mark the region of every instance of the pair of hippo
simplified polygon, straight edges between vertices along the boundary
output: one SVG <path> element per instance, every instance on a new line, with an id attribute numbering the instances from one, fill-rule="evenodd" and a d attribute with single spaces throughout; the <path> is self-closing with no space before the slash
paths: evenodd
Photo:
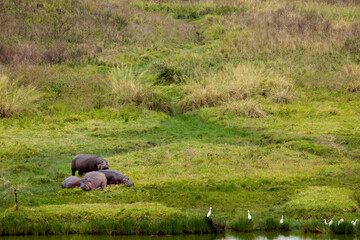
<path id="1" fill-rule="evenodd" d="M 128 187 L 134 186 L 134 183 L 130 181 L 128 177 L 121 173 L 117 171 L 109 169 L 107 161 L 96 155 L 83 154 L 79 154 L 72 159 L 72 175 L 64 180 L 62 184 L 62 188 L 70 188 L 79 187 L 86 191 L 97 190 L 103 190 L 104 187 L 111 184 L 123 184 Z M 74 175 L 77 170 L 79 175 L 86 173 L 82 180 Z"/>

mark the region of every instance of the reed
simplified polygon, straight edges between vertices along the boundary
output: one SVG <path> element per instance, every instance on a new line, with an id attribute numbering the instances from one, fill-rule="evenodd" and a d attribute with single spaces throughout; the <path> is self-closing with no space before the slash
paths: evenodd
<path id="1" fill-rule="evenodd" d="M 74 233 L 79 234 L 93 234 L 116 235 L 164 235 L 212 233 L 214 230 L 205 217 L 199 217 L 173 218 L 157 220 L 145 220 L 123 219 L 118 220 L 114 219 L 101 220 L 99 219 L 89 221 L 79 222 L 75 224 L 70 224 L 64 221 L 44 221 L 32 222 L 28 219 L 17 216 L 16 218 L 12 217 L 2 218 L 0 221 L 0 236 L 23 235 L 65 235 Z"/>
<path id="2" fill-rule="evenodd" d="M 239 218 L 233 222 L 230 223 L 230 228 L 236 231 L 245 232 L 253 232 L 255 229 L 255 223 L 251 220 L 246 219 L 248 218 Z"/>

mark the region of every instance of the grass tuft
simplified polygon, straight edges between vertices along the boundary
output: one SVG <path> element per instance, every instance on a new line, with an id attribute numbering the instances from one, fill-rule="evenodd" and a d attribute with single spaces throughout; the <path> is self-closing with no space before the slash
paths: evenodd
<path id="1" fill-rule="evenodd" d="M 230 228 L 236 231 L 243 232 L 253 232 L 255 229 L 255 225 L 253 221 L 246 218 L 238 218 L 238 219 L 230 223 Z"/>
<path id="2" fill-rule="evenodd" d="M 0 75 L 0 117 L 9 117 L 16 113 L 16 114 L 20 114 L 25 111 L 31 111 L 34 107 L 34 103 L 41 98 L 42 94 L 36 88 L 31 85 L 26 86 L 18 85 L 18 81 L 16 80 L 11 81 L 8 77 L 4 75 Z"/>
<path id="3" fill-rule="evenodd" d="M 302 227 L 303 232 L 308 233 L 322 233 L 326 232 L 326 226 L 323 222 L 316 220 L 309 220 L 304 223 L 303 228 Z"/>
<path id="4" fill-rule="evenodd" d="M 355 232 L 355 228 L 354 227 L 351 223 L 352 222 L 345 221 L 338 224 L 339 223 L 335 223 L 330 226 L 330 229 L 331 233 L 340 234 L 353 234 Z"/>

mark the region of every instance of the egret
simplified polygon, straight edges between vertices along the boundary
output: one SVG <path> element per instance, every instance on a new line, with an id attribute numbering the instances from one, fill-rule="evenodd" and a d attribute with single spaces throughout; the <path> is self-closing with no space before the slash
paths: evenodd
<path id="1" fill-rule="evenodd" d="M 358 220 L 357 218 L 355 221 L 351 221 L 352 225 L 355 227 Z"/>
<path id="2" fill-rule="evenodd" d="M 283 215 L 282 218 L 280 220 L 280 224 L 283 224 Z"/>
<path id="3" fill-rule="evenodd" d="M 252 218 L 248 209 L 248 220 L 251 220 Z"/>
<path id="4" fill-rule="evenodd" d="M 327 225 L 329 224 L 327 222 L 325 218 L 324 220 L 324 224 Z"/>
<path id="5" fill-rule="evenodd" d="M 333 220 L 330 220 L 329 222 L 329 226 L 331 226 L 333 222 Z"/>
<path id="6" fill-rule="evenodd" d="M 340 219 L 338 222 L 339 225 L 341 223 L 344 222 L 344 219 Z"/>
<path id="7" fill-rule="evenodd" d="M 211 213 L 211 211 L 212 207 L 211 206 L 207 215 L 208 219 L 210 217 Z"/>

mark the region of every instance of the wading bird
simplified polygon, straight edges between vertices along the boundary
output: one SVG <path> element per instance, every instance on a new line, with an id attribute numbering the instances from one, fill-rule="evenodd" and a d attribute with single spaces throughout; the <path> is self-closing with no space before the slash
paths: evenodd
<path id="1" fill-rule="evenodd" d="M 344 220 L 343 218 L 339 220 L 338 223 L 339 224 L 345 221 Z"/>
<path id="2" fill-rule="evenodd" d="M 355 221 L 351 221 L 351 224 L 355 227 L 358 220 L 357 218 Z"/>
<path id="3" fill-rule="evenodd" d="M 327 225 L 329 224 L 327 222 L 325 218 L 324 220 L 324 224 Z"/>
<path id="4" fill-rule="evenodd" d="M 207 215 L 208 219 L 210 217 L 211 213 L 211 211 L 212 207 L 211 206 Z"/>
<path id="5" fill-rule="evenodd" d="M 328 225 L 331 226 L 333 222 L 333 220 L 330 220 Z"/>
<path id="6" fill-rule="evenodd" d="M 282 218 L 280 220 L 280 224 L 283 224 L 283 215 Z"/>
<path id="7" fill-rule="evenodd" d="M 250 213 L 248 209 L 248 220 L 251 220 L 252 219 L 252 215 L 251 217 Z"/>

